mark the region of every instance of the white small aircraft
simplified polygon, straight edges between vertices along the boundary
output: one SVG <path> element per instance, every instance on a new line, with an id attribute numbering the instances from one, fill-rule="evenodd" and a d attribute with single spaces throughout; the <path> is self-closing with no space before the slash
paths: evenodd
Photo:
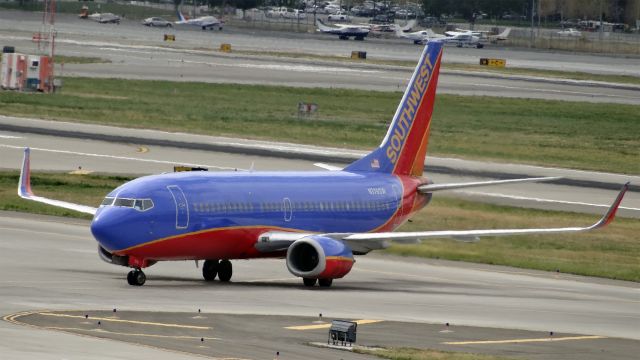
<path id="1" fill-rule="evenodd" d="M 325 24 L 319 19 L 316 19 L 316 25 L 319 32 L 335 35 L 338 35 L 340 40 L 347 40 L 352 37 L 356 40 L 363 40 L 368 35 L 370 31 L 370 27 L 367 25 L 336 24 L 333 26 L 329 26 Z"/>
<path id="2" fill-rule="evenodd" d="M 462 36 L 463 37 L 469 35 L 478 37 L 480 41 L 487 40 L 492 43 L 497 43 L 498 41 L 502 41 L 507 40 L 511 30 L 511 28 L 505 28 L 505 30 L 499 34 L 491 35 L 489 31 L 477 31 L 462 29 L 457 29 L 454 31 L 448 31 L 444 33 L 448 36 L 454 38 Z"/>
<path id="3" fill-rule="evenodd" d="M 447 38 L 444 40 L 448 43 L 454 43 L 458 47 L 470 47 L 483 48 L 484 44 L 480 41 L 480 37 L 469 33 L 461 33 Z"/>
<path id="4" fill-rule="evenodd" d="M 179 20 L 174 23 L 177 25 L 185 25 L 196 26 L 200 27 L 204 30 L 217 28 L 219 30 L 223 30 L 223 22 L 213 16 L 204 16 L 192 19 L 188 19 L 184 17 L 182 13 L 178 9 L 177 13 Z"/>
<path id="5" fill-rule="evenodd" d="M 501 33 L 494 35 L 488 35 L 487 37 L 491 43 L 496 43 L 500 41 L 504 41 L 507 40 L 511 30 L 510 26 Z"/>

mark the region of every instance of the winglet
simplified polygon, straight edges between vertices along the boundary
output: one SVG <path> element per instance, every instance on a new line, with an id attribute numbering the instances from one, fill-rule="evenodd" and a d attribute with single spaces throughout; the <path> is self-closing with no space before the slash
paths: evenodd
<path id="1" fill-rule="evenodd" d="M 31 189 L 30 176 L 30 148 L 24 148 L 24 155 L 22 167 L 20 177 L 18 189 L 18 195 L 23 198 L 33 196 Z"/>
<path id="2" fill-rule="evenodd" d="M 72 210 L 95 215 L 98 209 L 89 206 L 51 199 L 34 195 L 31 189 L 30 173 L 31 175 L 30 166 L 30 149 L 25 147 L 24 153 L 24 157 L 18 187 L 18 195 L 22 198 L 29 200 L 43 203 Z"/>
<path id="3" fill-rule="evenodd" d="M 622 187 L 617 197 L 608 210 L 598 222 L 590 227 L 589 230 L 594 229 L 600 228 L 606 226 L 612 222 L 627 190 L 628 190 L 630 182 L 626 182 Z"/>

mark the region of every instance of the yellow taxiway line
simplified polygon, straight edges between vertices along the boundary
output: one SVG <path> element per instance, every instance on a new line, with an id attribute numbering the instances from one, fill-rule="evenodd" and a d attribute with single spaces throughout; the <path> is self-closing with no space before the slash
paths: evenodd
<path id="1" fill-rule="evenodd" d="M 110 318 L 98 317 L 90 317 L 91 320 L 96 320 L 108 322 L 127 323 L 131 324 L 144 325 L 157 326 L 162 327 L 181 328 L 186 329 L 209 330 L 211 329 L 211 327 L 199 326 L 165 323 L 149 322 L 141 321 L 127 320 Z M 85 316 L 51 313 L 45 312 L 37 313 L 37 314 L 45 316 L 72 318 L 85 319 Z"/>
<path id="2" fill-rule="evenodd" d="M 191 336 L 182 336 L 162 335 L 154 334 L 132 333 L 116 332 L 100 329 L 86 329 L 82 328 L 60 327 L 45 327 L 45 329 L 66 331 L 71 332 L 91 332 L 104 334 L 108 334 L 128 336 L 159 338 L 181 339 L 194 340 L 222 340 L 219 338 L 213 337 Z"/>
<path id="3" fill-rule="evenodd" d="M 294 330 L 312 330 L 330 328 L 332 324 L 328 323 L 323 323 L 325 324 L 315 324 L 309 325 L 293 326 L 285 327 L 285 329 Z M 382 320 L 374 320 L 362 319 L 360 320 L 353 320 L 359 325 L 370 324 L 382 322 Z"/>
<path id="4" fill-rule="evenodd" d="M 444 342 L 441 344 L 454 345 L 462 345 L 485 344 L 498 344 L 521 343 L 546 342 L 561 341 L 580 340 L 603 339 L 607 338 L 603 336 L 575 336 L 573 337 L 556 337 L 541 338 L 519 339 L 497 340 L 471 341 L 448 342 Z"/>

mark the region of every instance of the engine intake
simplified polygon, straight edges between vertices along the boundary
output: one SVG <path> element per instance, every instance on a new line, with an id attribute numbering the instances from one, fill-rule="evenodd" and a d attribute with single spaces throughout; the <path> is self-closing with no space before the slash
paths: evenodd
<path id="1" fill-rule="evenodd" d="M 319 236 L 310 236 L 298 240 L 288 247 L 286 261 L 288 270 L 294 275 L 300 277 L 309 278 L 328 279 L 341 278 L 347 274 L 351 269 L 355 261 L 351 250 L 347 245 L 340 241 L 330 238 Z"/>

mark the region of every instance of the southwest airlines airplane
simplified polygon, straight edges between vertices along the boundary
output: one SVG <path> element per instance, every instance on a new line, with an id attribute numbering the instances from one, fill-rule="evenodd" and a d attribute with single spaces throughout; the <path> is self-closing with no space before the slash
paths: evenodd
<path id="1" fill-rule="evenodd" d="M 98 252 L 103 261 L 131 268 L 127 278 L 129 284 L 139 286 L 145 283 L 146 277 L 142 270 L 160 261 L 191 260 L 205 260 L 202 271 L 205 280 L 229 281 L 232 275 L 232 259 L 243 259 L 273 257 L 285 258 L 287 269 L 307 286 L 330 286 L 333 280 L 347 275 L 355 262 L 354 255 L 363 255 L 373 250 L 386 248 L 391 242 L 412 243 L 435 237 L 446 237 L 469 241 L 484 236 L 581 232 L 602 227 L 611 222 L 628 186 L 624 186 L 608 211 L 599 221 L 588 227 L 405 232 L 391 232 L 430 202 L 433 192 L 445 190 L 499 184 L 550 180 L 554 178 L 534 178 L 450 184 L 432 184 L 423 174 L 424 164 L 442 54 L 442 42 L 433 41 L 425 48 L 384 139 L 377 149 L 343 169 L 301 172 L 181 172 L 141 177 L 120 186 L 108 194 L 100 206 L 96 208 L 40 197 L 33 194 L 30 184 L 30 152 L 26 148 L 18 192 L 23 198 L 92 214 L 91 231 L 98 243 Z"/>

